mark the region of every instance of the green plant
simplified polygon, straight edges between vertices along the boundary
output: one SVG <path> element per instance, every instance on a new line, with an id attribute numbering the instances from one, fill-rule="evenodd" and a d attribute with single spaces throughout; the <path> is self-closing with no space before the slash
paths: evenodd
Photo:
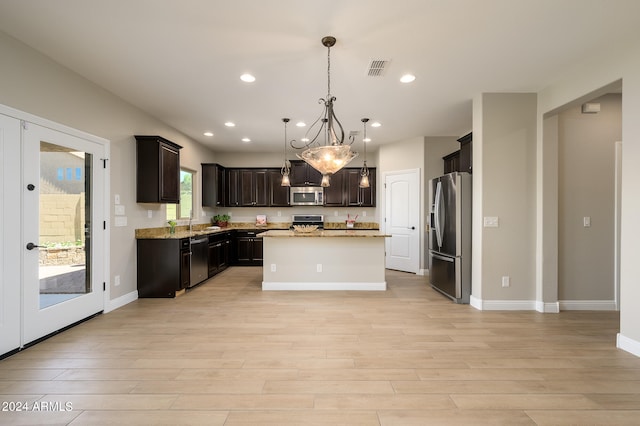
<path id="1" fill-rule="evenodd" d="M 229 215 L 225 214 L 221 214 L 213 216 L 212 221 L 212 223 L 224 223 L 229 221 L 230 217 Z"/>

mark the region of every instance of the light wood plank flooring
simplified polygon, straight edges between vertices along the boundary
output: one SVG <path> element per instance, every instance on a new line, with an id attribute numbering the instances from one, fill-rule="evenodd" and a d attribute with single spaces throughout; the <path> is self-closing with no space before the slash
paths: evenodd
<path id="1" fill-rule="evenodd" d="M 614 347 L 620 321 L 616 312 L 565 312 L 556 315 L 533 312 L 480 312 L 467 305 L 455 305 L 428 287 L 427 278 L 388 270 L 389 289 L 385 292 L 261 292 L 261 268 L 233 267 L 177 299 L 141 299 L 122 308 L 79 325 L 0 362 L 0 401 L 26 403 L 40 412 L 0 412 L 0 424 L 147 425 L 463 425 L 640 424 L 640 359 Z"/>

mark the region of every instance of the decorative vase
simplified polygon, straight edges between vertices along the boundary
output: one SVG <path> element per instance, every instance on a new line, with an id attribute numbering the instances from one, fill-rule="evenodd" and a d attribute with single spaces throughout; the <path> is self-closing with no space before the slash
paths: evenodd
<path id="1" fill-rule="evenodd" d="M 170 226 L 170 230 L 169 233 L 171 234 L 175 234 L 175 226 Z"/>

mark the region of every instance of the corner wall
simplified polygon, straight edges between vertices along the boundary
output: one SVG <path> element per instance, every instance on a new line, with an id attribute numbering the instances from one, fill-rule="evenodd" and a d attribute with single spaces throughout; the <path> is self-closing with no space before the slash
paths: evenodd
<path id="1" fill-rule="evenodd" d="M 536 94 L 528 93 L 485 93 L 474 99 L 473 160 L 474 167 L 473 238 L 472 304 L 479 309 L 533 309 L 535 305 L 535 225 Z M 498 217 L 498 227 L 483 227 L 484 217 Z M 502 277 L 509 277 L 510 287 L 502 287 Z"/>

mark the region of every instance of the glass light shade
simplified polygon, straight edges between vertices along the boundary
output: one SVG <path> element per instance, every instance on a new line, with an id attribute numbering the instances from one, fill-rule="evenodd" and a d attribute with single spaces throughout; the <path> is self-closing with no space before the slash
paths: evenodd
<path id="1" fill-rule="evenodd" d="M 345 166 L 358 155 L 356 152 L 351 151 L 349 145 L 327 145 L 323 146 L 310 148 L 297 155 L 300 158 L 324 175 L 329 175 L 335 173 Z"/>
<path id="2" fill-rule="evenodd" d="M 330 176 L 326 174 L 323 174 L 321 182 L 321 187 L 329 187 L 330 185 Z"/>
<path id="3" fill-rule="evenodd" d="M 286 187 L 290 187 L 290 178 L 288 172 L 287 174 L 283 174 L 282 177 L 281 186 Z"/>
<path id="4" fill-rule="evenodd" d="M 361 178 L 359 183 L 359 187 L 362 188 L 369 188 L 370 186 L 369 177 L 368 173 L 366 174 L 361 174 Z"/>

